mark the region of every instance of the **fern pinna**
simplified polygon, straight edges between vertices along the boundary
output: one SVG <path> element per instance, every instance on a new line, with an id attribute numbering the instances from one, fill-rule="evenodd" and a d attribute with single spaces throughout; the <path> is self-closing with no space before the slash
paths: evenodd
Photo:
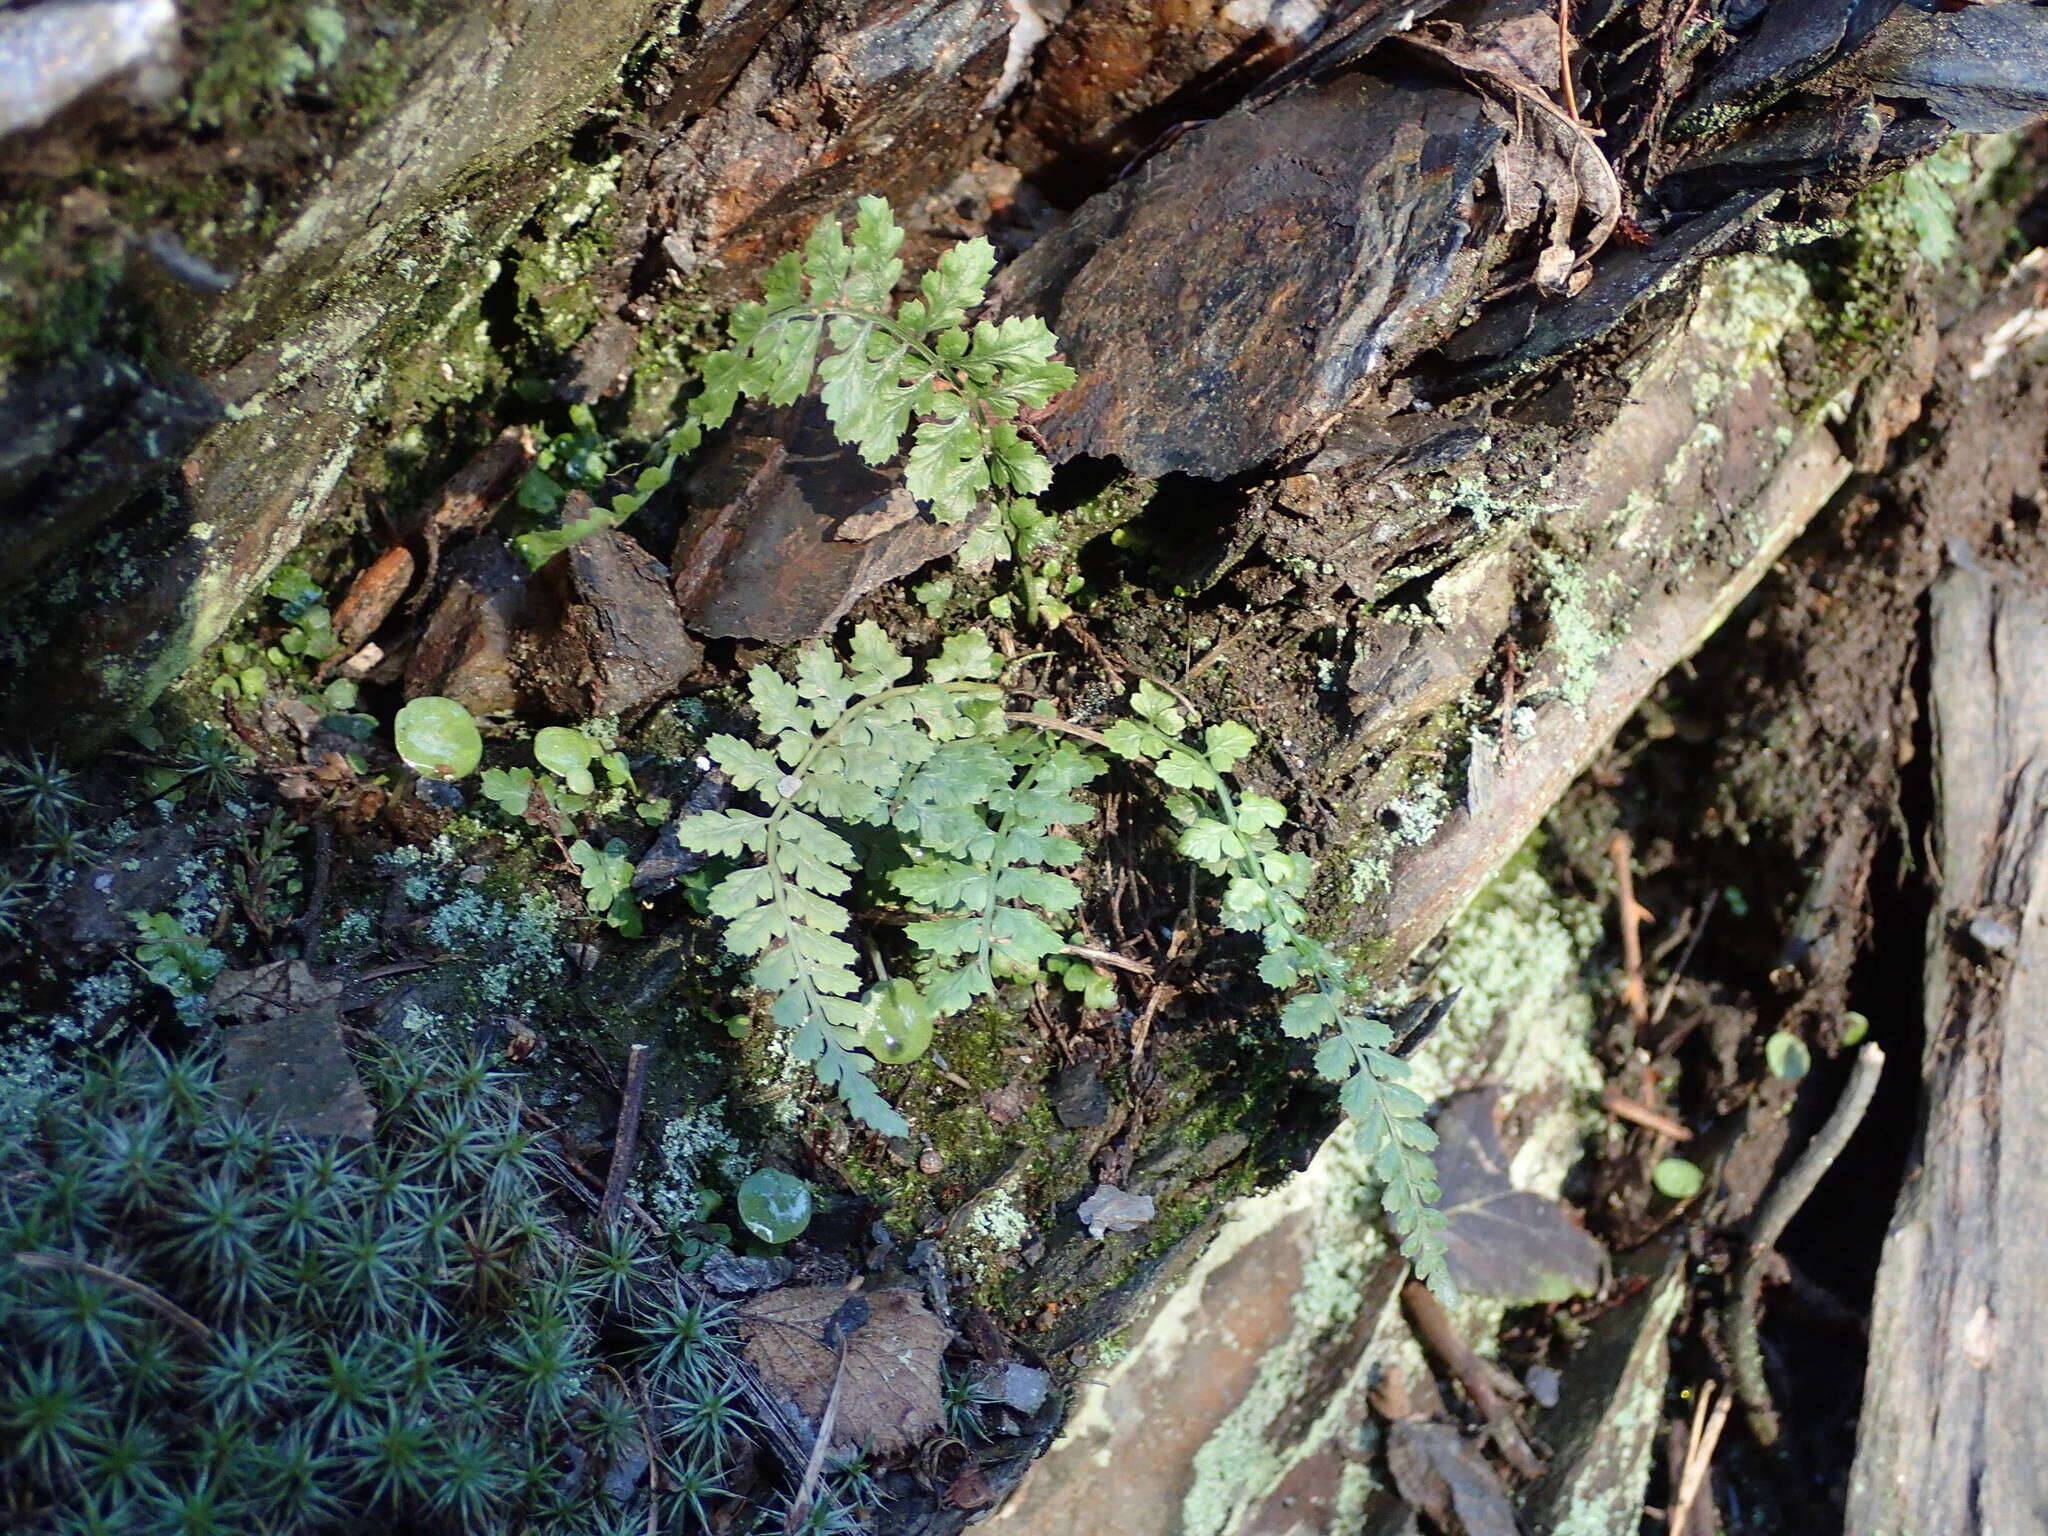
<path id="1" fill-rule="evenodd" d="M 708 428 L 723 424 L 741 397 L 793 405 L 819 380 L 819 395 L 837 435 L 872 465 L 890 461 L 911 432 L 905 487 L 940 523 L 961 523 L 989 500 L 996 512 L 973 535 L 963 554 L 970 560 L 1008 557 L 1015 527 L 1028 526 L 1030 502 L 1051 482 L 1048 460 L 1016 425 L 1020 413 L 1042 407 L 1076 380 L 1074 370 L 1052 358 L 1058 342 L 1041 318 L 1019 316 L 967 325 L 967 316 L 982 304 L 996 256 L 986 239 L 953 245 L 919 281 L 919 296 L 894 306 L 893 292 L 904 271 L 898 252 L 905 238 L 884 198 L 861 197 L 850 242 L 833 219 L 819 221 L 801 253 L 786 254 L 764 274 L 762 301 L 737 305 L 728 323 L 730 345 L 702 362 L 703 390 L 692 403 L 692 417 Z"/>

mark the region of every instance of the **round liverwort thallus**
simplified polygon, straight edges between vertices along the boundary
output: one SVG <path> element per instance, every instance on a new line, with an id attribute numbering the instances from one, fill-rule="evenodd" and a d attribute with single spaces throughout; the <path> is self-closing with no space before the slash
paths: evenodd
<path id="1" fill-rule="evenodd" d="M 933 1010 L 912 982 L 896 978 L 873 989 L 867 994 L 868 1014 L 860 1030 L 860 1044 L 877 1060 L 891 1065 L 916 1061 L 927 1052 L 933 1037 Z"/>
<path id="2" fill-rule="evenodd" d="M 394 723 L 394 739 L 399 756 L 420 775 L 445 780 L 458 780 L 477 769 L 483 744 L 475 720 L 463 705 L 447 697 L 425 696 L 410 701 L 399 710 Z"/>
<path id="3" fill-rule="evenodd" d="M 807 1182 L 779 1170 L 763 1168 L 748 1176 L 738 1187 L 736 1203 L 741 1220 L 747 1228 L 764 1242 L 779 1245 L 790 1241 L 806 1230 L 812 1214 L 812 1192 Z"/>

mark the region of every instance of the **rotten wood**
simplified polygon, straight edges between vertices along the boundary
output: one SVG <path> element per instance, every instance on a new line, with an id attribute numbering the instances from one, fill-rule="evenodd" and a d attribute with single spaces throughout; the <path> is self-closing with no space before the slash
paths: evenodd
<path id="1" fill-rule="evenodd" d="M 1873 1307 L 1868 1373 L 1845 1528 L 1854 1531 L 1981 1532 L 2035 1530 L 2048 1500 L 2048 1397 L 2040 1391 L 2040 1363 L 2048 1348 L 2048 1187 L 2040 1172 L 2048 1163 L 2048 1032 L 2048 818 L 2048 682 L 2037 662 L 2048 650 L 2048 593 L 2037 571 L 1987 568 L 1973 562 L 1945 573 L 1933 591 L 1930 683 L 1940 889 L 1928 933 L 1921 1129 L 1884 1246 Z M 2008 947 L 1971 940 L 1968 930 L 1986 915 L 2012 939 Z"/>

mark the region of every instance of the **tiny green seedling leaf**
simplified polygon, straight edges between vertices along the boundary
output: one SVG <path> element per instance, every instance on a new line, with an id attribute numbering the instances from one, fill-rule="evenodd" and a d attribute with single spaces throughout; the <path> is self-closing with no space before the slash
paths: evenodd
<path id="1" fill-rule="evenodd" d="M 589 796 L 596 788 L 590 765 L 602 755 L 601 747 L 577 729 L 550 725 L 537 732 L 533 744 L 534 755 L 537 762 L 561 779 L 572 793 Z"/>
<path id="2" fill-rule="evenodd" d="M 1767 1038 L 1764 1048 L 1766 1063 L 1773 1076 L 1783 1079 L 1797 1080 L 1805 1077 L 1811 1069 L 1811 1054 L 1803 1040 L 1795 1034 L 1780 1030 Z"/>

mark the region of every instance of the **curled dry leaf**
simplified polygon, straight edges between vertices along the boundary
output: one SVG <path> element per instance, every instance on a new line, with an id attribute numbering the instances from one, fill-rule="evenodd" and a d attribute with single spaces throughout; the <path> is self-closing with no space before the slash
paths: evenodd
<path id="1" fill-rule="evenodd" d="M 867 1322 L 845 1334 L 845 1376 L 834 1425 L 832 1453 L 845 1455 L 862 1448 L 879 1459 L 894 1458 L 914 1448 L 943 1425 L 941 1359 L 951 1332 L 912 1290 L 888 1289 L 869 1293 Z M 756 1298 L 740 1310 L 740 1326 L 745 1356 L 771 1390 L 794 1405 L 814 1426 L 820 1422 L 840 1365 L 837 1346 L 826 1339 L 827 1324 L 838 1316 L 848 1294 L 836 1285 L 786 1288 Z"/>
<path id="2" fill-rule="evenodd" d="M 1401 41 L 1455 70 L 1487 100 L 1489 114 L 1506 132 L 1493 166 L 1502 201 L 1505 227 L 1512 232 L 1541 224 L 1542 245 L 1536 260 L 1535 284 L 1547 297 L 1568 297 L 1584 284 L 1580 269 L 1611 237 L 1622 213 L 1621 188 L 1614 169 L 1585 125 L 1556 105 L 1546 88 L 1556 80 L 1556 54 L 1518 45 L 1506 28 L 1486 38 L 1472 38 L 1451 24 L 1431 23 L 1406 34 Z M 1575 241 L 1574 230 L 1582 212 L 1589 223 L 1584 235 Z"/>
<path id="3" fill-rule="evenodd" d="M 1454 1425 L 1422 1419 L 1405 1419 L 1388 1426 L 1387 1463 L 1398 1493 L 1413 1507 L 1427 1516 L 1439 1530 L 1464 1536 L 1519 1536 L 1513 1508 L 1496 1472 L 1474 1444 Z"/>

